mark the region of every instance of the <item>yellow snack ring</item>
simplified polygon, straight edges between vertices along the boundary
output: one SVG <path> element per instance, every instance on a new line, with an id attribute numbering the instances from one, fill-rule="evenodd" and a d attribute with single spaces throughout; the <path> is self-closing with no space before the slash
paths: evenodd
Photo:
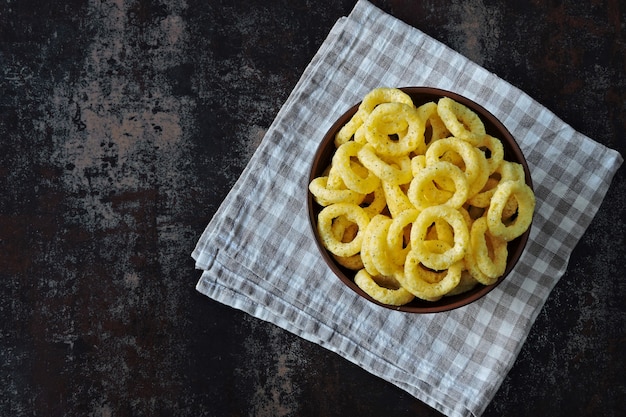
<path id="1" fill-rule="evenodd" d="M 360 253 L 349 257 L 342 257 L 332 254 L 331 254 L 336 261 L 342 266 L 353 271 L 357 271 L 364 268 L 363 262 L 361 258 Z"/>
<path id="2" fill-rule="evenodd" d="M 358 153 L 358 157 L 362 164 L 381 180 L 400 185 L 410 182 L 412 178 L 411 163 L 410 157 L 406 156 L 395 158 L 390 162 L 383 160 L 376 152 L 372 145 L 368 144 L 362 146 Z"/>
<path id="3" fill-rule="evenodd" d="M 460 281 L 463 268 L 463 261 L 458 261 L 452 264 L 448 269 L 435 273 L 438 279 L 433 280 L 433 272 L 426 269 L 421 261 L 419 256 L 415 250 L 410 250 L 405 261 L 404 272 L 396 277 L 403 287 L 420 299 L 428 301 L 436 301 L 457 287 Z"/>
<path id="4" fill-rule="evenodd" d="M 419 214 L 419 211 L 415 209 L 408 209 L 394 217 L 389 227 L 387 237 L 387 245 L 389 249 L 390 258 L 395 264 L 400 265 L 404 264 L 405 259 L 410 249 L 410 240 L 406 241 L 404 232 L 405 228 L 413 223 Z"/>
<path id="5" fill-rule="evenodd" d="M 420 213 L 413 224 L 411 231 L 411 241 L 412 251 L 415 251 L 422 264 L 431 269 L 439 271 L 447 269 L 453 264 L 463 259 L 469 243 L 469 231 L 463 216 L 460 211 L 449 206 L 440 205 L 425 208 Z M 428 250 L 425 243 L 429 227 L 437 220 L 447 222 L 452 228 L 454 232 L 454 244 L 450 249 L 440 253 Z"/>
<path id="6" fill-rule="evenodd" d="M 371 224 L 371 219 L 367 227 L 363 232 L 362 237 L 360 256 L 364 267 L 370 275 L 375 276 L 381 275 L 375 266 L 372 255 L 373 251 L 372 236 L 374 229 Z"/>
<path id="7" fill-rule="evenodd" d="M 463 270 L 461 274 L 460 280 L 457 286 L 449 292 L 444 295 L 446 296 L 451 296 L 461 294 L 471 290 L 479 284 L 479 283 L 467 270 Z"/>
<path id="8" fill-rule="evenodd" d="M 417 155 L 411 158 L 411 167 L 412 175 L 415 176 L 419 173 L 419 171 L 425 168 L 426 164 L 426 162 L 425 155 Z"/>
<path id="9" fill-rule="evenodd" d="M 398 288 L 389 288 L 380 285 L 376 281 L 376 277 L 372 276 L 367 270 L 361 269 L 356 274 L 354 280 L 355 284 L 371 297 L 381 303 L 396 306 L 400 306 L 410 302 L 416 297 L 400 285 Z"/>
<path id="10" fill-rule="evenodd" d="M 418 171 L 411 181 L 407 194 L 408 199 L 417 209 L 421 210 L 427 207 L 435 205 L 444 204 L 456 208 L 460 207 L 466 202 L 468 194 L 468 183 L 465 175 L 461 169 L 451 163 L 442 161 L 439 161 L 431 165 L 427 165 L 424 169 Z M 437 190 L 433 182 L 442 177 L 453 181 L 455 190 L 453 194 L 446 193 L 443 201 L 439 199 L 433 202 L 433 197 L 432 192 Z"/>
<path id="11" fill-rule="evenodd" d="M 468 197 L 471 197 L 480 192 L 486 183 L 489 177 L 488 164 L 484 154 L 477 148 L 462 140 L 453 137 L 439 140 L 430 145 L 425 154 L 426 162 L 427 166 L 432 165 L 445 159 L 450 158 L 450 154 L 456 154 L 463 160 L 459 164 L 463 167 L 462 169 L 467 179 L 468 187 Z"/>
<path id="12" fill-rule="evenodd" d="M 373 145 L 377 152 L 381 155 L 393 157 L 406 155 L 414 151 L 421 153 L 425 152 L 424 133 L 424 123 L 413 106 L 401 103 L 383 103 L 376 107 L 369 116 L 365 122 L 364 127 L 364 131 L 367 142 Z M 392 140 L 389 135 L 396 135 L 398 140 Z"/>
<path id="13" fill-rule="evenodd" d="M 381 183 L 374 192 L 368 195 L 360 204 L 364 209 L 368 216 L 372 218 L 376 215 L 381 213 L 385 208 L 387 204 L 385 193 Z"/>
<path id="14" fill-rule="evenodd" d="M 331 229 L 335 237 L 342 242 L 349 242 L 353 240 L 359 230 L 357 224 L 353 223 L 344 216 L 340 216 L 333 221 Z M 347 257 L 338 256 L 331 253 L 335 260 L 341 265 L 349 269 L 356 270 L 363 268 L 363 263 L 359 254 Z"/>
<path id="15" fill-rule="evenodd" d="M 353 141 L 349 141 L 338 147 L 332 159 L 332 163 L 333 167 L 341 177 L 347 188 L 362 194 L 368 194 L 376 190 L 380 182 L 379 178 L 372 172 L 368 172 L 366 177 L 361 176 L 352 166 L 351 158 L 356 157 L 363 145 Z"/>
<path id="16" fill-rule="evenodd" d="M 490 157 L 485 159 L 487 159 L 487 163 L 489 174 L 493 174 L 500 165 L 504 159 L 504 148 L 502 143 L 499 139 L 492 136 L 486 133 L 483 140 L 483 144 L 479 147 L 489 150 Z"/>
<path id="17" fill-rule="evenodd" d="M 366 144 L 367 142 L 365 135 L 365 126 L 361 125 L 356 131 L 354 134 L 354 141 L 361 144 Z"/>
<path id="18" fill-rule="evenodd" d="M 478 282 L 484 285 L 490 285 L 497 281 L 497 279 L 491 278 L 486 275 L 482 272 L 478 266 L 474 253 L 470 245 L 463 260 L 465 268 L 472 277 Z"/>
<path id="19" fill-rule="evenodd" d="M 438 114 L 437 109 L 437 103 L 433 102 L 428 102 L 416 108 L 417 112 L 424 122 L 425 126 L 424 141 L 427 146 L 431 143 L 437 140 L 449 137 L 451 135 Z"/>
<path id="20" fill-rule="evenodd" d="M 492 198 L 487 214 L 487 219 L 489 231 L 495 236 L 499 237 L 508 242 L 522 235 L 528 228 L 531 224 L 535 206 L 535 198 L 534 194 L 528 185 L 521 181 L 504 181 L 499 184 Z M 517 202 L 517 216 L 511 224 L 507 224 L 503 223 L 503 212 L 510 198 L 514 198 Z"/>
<path id="21" fill-rule="evenodd" d="M 382 181 L 382 187 L 385 194 L 386 201 L 388 210 L 393 218 L 397 217 L 403 212 L 415 208 L 409 200 L 407 196 L 400 186 L 396 184 L 392 184 L 386 181 Z"/>
<path id="22" fill-rule="evenodd" d="M 400 267 L 390 259 L 390 252 L 387 243 L 387 238 L 392 219 L 383 215 L 376 215 L 370 222 L 368 226 L 368 248 L 370 251 L 370 257 L 375 269 L 382 275 L 387 276 L 392 276 L 400 271 Z"/>
<path id="23" fill-rule="evenodd" d="M 489 177 L 485 185 L 481 191 L 468 199 L 468 203 L 474 207 L 485 208 L 489 206 L 491 202 L 491 199 L 500 180 L 494 177 Z"/>
<path id="24" fill-rule="evenodd" d="M 332 189 L 328 187 L 328 177 L 316 177 L 309 185 L 309 189 L 318 203 L 323 206 L 326 206 L 333 203 L 346 202 L 356 204 L 361 204 L 365 197 L 364 195 L 348 189 Z"/>
<path id="25" fill-rule="evenodd" d="M 364 120 L 367 116 L 367 112 L 358 110 L 350 119 L 346 124 L 342 126 L 340 130 L 336 133 L 334 141 L 335 147 L 339 147 L 352 139 L 355 135 L 357 131 L 363 124 Z"/>
<path id="26" fill-rule="evenodd" d="M 380 87 L 372 90 L 366 94 L 359 106 L 359 110 L 368 115 L 379 105 L 383 103 L 402 103 L 408 105 L 413 106 L 413 102 L 410 96 L 401 90 L 396 88 L 384 87 Z"/>
<path id="27" fill-rule="evenodd" d="M 318 233 L 324 247 L 332 253 L 338 256 L 347 257 L 355 255 L 361 250 L 361 244 L 363 232 L 369 223 L 369 218 L 363 209 L 359 205 L 348 203 L 336 203 L 325 207 L 318 213 Z M 343 242 L 343 236 L 339 237 L 337 233 L 333 231 L 333 220 L 343 216 L 349 221 L 357 224 L 358 230 L 353 240 L 349 242 Z"/>
<path id="28" fill-rule="evenodd" d="M 450 246 L 454 245 L 454 231 L 448 222 L 444 221 L 440 219 L 437 219 L 430 228 L 428 235 L 428 239 L 425 243 L 429 243 L 428 240 L 433 240 L 441 241 L 445 242 Z M 432 238 L 429 236 L 432 232 Z"/>
<path id="29" fill-rule="evenodd" d="M 336 134 L 334 143 L 337 148 L 350 140 L 354 137 L 355 141 L 359 142 L 358 136 L 363 137 L 358 132 L 369 115 L 379 104 L 393 102 L 403 103 L 412 106 L 413 102 L 409 95 L 396 88 L 381 87 L 372 90 L 365 96 L 356 112 L 350 119 Z"/>
<path id="30" fill-rule="evenodd" d="M 456 137 L 466 141 L 475 146 L 480 146 L 483 140 L 485 133 L 485 128 L 483 123 L 477 114 L 463 104 L 459 103 L 448 97 L 442 97 L 437 104 L 437 110 L 441 119 L 449 131 Z"/>
<path id="31" fill-rule="evenodd" d="M 470 233 L 471 251 L 474 257 L 476 264 L 483 274 L 490 279 L 489 283 L 482 283 L 488 285 L 494 282 L 505 272 L 508 253 L 507 242 L 500 238 L 493 236 L 489 231 L 486 217 L 481 217 L 473 223 Z"/>
<path id="32" fill-rule="evenodd" d="M 498 184 L 505 181 L 525 181 L 525 173 L 522 165 L 518 163 L 502 160 L 496 169 L 489 177 L 485 185 L 481 191 L 468 199 L 468 201 L 472 206 L 484 208 L 489 206 Z M 507 218 L 506 212 L 511 210 L 516 211 L 517 207 L 515 202 L 509 202 L 502 217 Z"/>
<path id="33" fill-rule="evenodd" d="M 523 166 L 521 164 L 514 162 L 503 160 L 499 166 L 495 171 L 500 173 L 502 182 L 507 180 L 525 182 L 525 174 Z"/>

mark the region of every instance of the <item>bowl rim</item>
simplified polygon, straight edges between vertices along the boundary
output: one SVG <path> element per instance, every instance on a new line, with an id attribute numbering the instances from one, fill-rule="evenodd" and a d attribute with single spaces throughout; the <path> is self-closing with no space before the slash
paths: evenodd
<path id="1" fill-rule="evenodd" d="M 513 251 L 509 251 L 506 270 L 502 276 L 494 283 L 487 286 L 479 284 L 470 291 L 456 295 L 442 297 L 439 301 L 431 302 L 417 299 L 403 306 L 394 306 L 382 303 L 372 298 L 354 283 L 353 277 L 354 273 L 340 266 L 322 244 L 317 232 L 317 214 L 321 208 L 314 200 L 312 194 L 308 190 L 307 195 L 307 204 L 309 223 L 317 247 L 326 263 L 340 281 L 360 296 L 373 303 L 384 308 L 409 313 L 428 314 L 449 311 L 468 305 L 488 294 L 507 277 L 517 264 L 525 248 L 528 241 L 533 222 L 523 234 L 509 243 L 509 249 L 513 243 Z M 448 97 L 468 107 L 478 114 L 485 125 L 487 132 L 499 138 L 505 148 L 505 159 L 510 160 L 512 155 L 514 161 L 520 163 L 523 167 L 526 179 L 526 184 L 534 191 L 530 170 L 526 159 L 519 145 L 513 136 L 503 123 L 490 112 L 474 101 L 457 93 L 440 88 L 424 86 L 396 87 L 411 96 L 416 106 L 443 97 Z M 360 102 L 353 105 L 340 116 L 336 120 L 325 133 L 316 150 L 310 170 L 307 186 L 313 179 L 317 177 L 326 166 L 320 165 L 329 149 L 329 144 L 334 142 L 335 133 L 346 123 L 358 109 Z"/>

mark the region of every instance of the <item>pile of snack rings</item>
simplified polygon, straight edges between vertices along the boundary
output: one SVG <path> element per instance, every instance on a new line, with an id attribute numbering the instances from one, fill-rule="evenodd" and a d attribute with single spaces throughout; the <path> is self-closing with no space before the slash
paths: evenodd
<path id="1" fill-rule="evenodd" d="M 322 206 L 317 219 L 318 233 L 322 243 L 340 265 L 355 272 L 354 282 L 367 294 L 381 303 L 394 306 L 406 305 L 415 298 L 431 301 L 468 291 L 478 284 L 491 285 L 504 273 L 507 265 L 508 243 L 523 234 L 530 226 L 535 206 L 535 196 L 525 180 L 525 173 L 521 164 L 505 160 L 502 140 L 487 134 L 481 118 L 469 108 L 447 96 L 416 107 L 410 96 L 399 89 L 382 87 L 369 91 L 353 116 L 335 135 L 333 160 L 322 175 L 312 180 L 308 187 L 316 203 Z"/>

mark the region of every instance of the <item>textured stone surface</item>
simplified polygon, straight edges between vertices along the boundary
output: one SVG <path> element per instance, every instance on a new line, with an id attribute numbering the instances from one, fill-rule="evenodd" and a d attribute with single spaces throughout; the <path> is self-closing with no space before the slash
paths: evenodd
<path id="1" fill-rule="evenodd" d="M 239 416 L 440 415 L 407 394 L 318 346 L 199 295 L 193 288 L 199 276 L 189 255 L 204 227 L 248 161 L 273 118 L 337 18 L 350 12 L 355 1 L 228 1 L 118 0 L 66 1 L 2 0 L 0 7 L 0 384 L 0 416 Z M 582 133 L 626 154 L 626 48 L 624 5 L 618 1 L 507 2 L 483 0 L 441 2 L 392 0 L 373 3 L 457 50 L 533 96 Z M 626 364 L 623 353 L 626 348 L 626 224 L 626 175 L 621 167 L 599 213 L 574 253 L 567 272 L 555 289 L 486 416 L 617 416 L 626 414 Z"/>

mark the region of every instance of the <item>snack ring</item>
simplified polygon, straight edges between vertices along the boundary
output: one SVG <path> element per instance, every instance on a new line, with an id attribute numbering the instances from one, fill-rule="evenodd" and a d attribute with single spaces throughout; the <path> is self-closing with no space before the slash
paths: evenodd
<path id="1" fill-rule="evenodd" d="M 475 147 L 467 142 L 453 138 L 446 138 L 434 142 L 428 149 L 425 154 L 426 162 L 426 166 L 432 165 L 442 160 L 456 156 L 460 157 L 461 161 L 457 162 L 463 167 L 463 171 L 467 179 L 468 187 L 468 197 L 472 197 L 482 189 L 488 180 L 489 174 L 488 164 L 484 154 Z"/>
<path id="2" fill-rule="evenodd" d="M 463 261 L 458 261 L 452 264 L 448 269 L 437 272 L 428 271 L 424 266 L 417 252 L 412 249 L 407 256 L 405 264 L 404 273 L 397 276 L 398 281 L 409 291 L 416 296 L 421 299 L 429 301 L 436 301 L 451 291 L 459 284 L 463 268 Z"/>
<path id="3" fill-rule="evenodd" d="M 364 236 L 364 241 L 369 252 L 368 258 L 371 262 L 373 267 L 369 270 L 378 271 L 379 274 L 386 276 L 394 276 L 400 269 L 396 263 L 392 262 L 389 256 L 389 250 L 387 244 L 387 237 L 392 219 L 383 215 L 378 215 L 371 219 L 366 233 Z"/>
<path id="4" fill-rule="evenodd" d="M 453 264 L 462 260 L 469 244 L 469 232 L 462 214 L 456 209 L 449 206 L 440 205 L 425 208 L 418 216 L 413 224 L 411 231 L 410 240 L 412 248 L 421 263 L 428 268 L 438 271 L 447 269 Z M 435 251 L 431 251 L 425 243 L 429 227 L 437 220 L 447 223 L 451 226 L 454 232 L 454 244 L 451 248 L 440 253 Z"/>
<path id="5" fill-rule="evenodd" d="M 404 156 L 395 158 L 390 162 L 385 161 L 376 152 L 372 145 L 367 144 L 362 146 L 358 153 L 358 157 L 362 164 L 372 172 L 380 180 L 399 185 L 408 183 L 412 180 L 411 162 L 408 156 Z"/>
<path id="6" fill-rule="evenodd" d="M 375 278 L 365 269 L 361 269 L 356 274 L 354 280 L 356 285 L 371 297 L 376 300 L 384 304 L 395 306 L 399 306 L 407 304 L 416 297 L 402 286 L 395 288 L 388 288 L 377 283 Z M 383 277 L 377 277 L 381 281 Z"/>
<path id="7" fill-rule="evenodd" d="M 340 175 L 346 186 L 350 189 L 363 194 L 368 194 L 376 190 L 380 182 L 379 178 L 371 171 L 368 172 L 366 177 L 363 177 L 352 168 L 351 158 L 356 157 L 363 145 L 353 141 L 349 141 L 340 146 L 336 151 L 332 161 L 333 166 L 336 166 L 338 174 Z"/>
<path id="8" fill-rule="evenodd" d="M 435 205 L 444 204 L 455 208 L 459 208 L 466 202 L 468 194 L 468 183 L 466 177 L 461 169 L 451 163 L 443 161 L 439 161 L 422 169 L 414 177 L 410 184 L 407 194 L 408 199 L 417 209 L 421 210 L 427 207 Z M 440 192 L 432 182 L 442 177 L 454 182 L 454 193 Z M 444 198 L 439 198 L 442 194 Z"/>
<path id="9" fill-rule="evenodd" d="M 314 196 L 316 200 L 320 205 L 325 206 L 335 203 L 344 202 L 352 203 L 358 205 L 362 203 L 366 195 L 361 194 L 349 189 L 334 189 L 328 188 L 328 177 L 318 177 L 309 183 L 309 189 Z"/>
<path id="10" fill-rule="evenodd" d="M 398 89 L 385 87 L 381 87 L 372 90 L 364 97 L 357 111 L 349 121 L 339 130 L 335 136 L 335 146 L 338 147 L 347 142 L 352 138 L 358 136 L 358 132 L 369 115 L 373 111 L 376 106 L 383 103 L 394 102 L 402 103 L 413 106 L 412 98 L 409 95 Z"/>
<path id="11" fill-rule="evenodd" d="M 480 146 L 486 133 L 484 125 L 477 114 L 462 104 L 455 101 L 448 97 L 443 97 L 438 101 L 437 108 L 438 113 L 448 130 L 456 137 L 466 141 L 475 146 Z"/>
<path id="12" fill-rule="evenodd" d="M 484 216 L 474 221 L 470 233 L 471 251 L 477 266 L 480 270 L 489 280 L 481 281 L 482 284 L 489 285 L 496 281 L 505 271 L 508 253 L 507 246 L 507 242 L 500 238 L 492 235 L 488 229 L 487 220 Z"/>
<path id="13" fill-rule="evenodd" d="M 508 242 L 518 237 L 528 229 L 532 220 L 535 204 L 535 198 L 534 194 L 528 185 L 520 181 L 505 181 L 499 184 L 492 198 L 492 202 L 487 213 L 487 220 L 489 229 L 492 234 L 501 238 Z M 503 222 L 503 213 L 510 198 L 514 198 L 517 202 L 517 215 L 510 225 Z"/>
<path id="14" fill-rule="evenodd" d="M 387 233 L 387 245 L 389 249 L 391 260 L 398 265 L 404 264 L 407 255 L 410 249 L 410 234 L 408 240 L 404 230 L 413 223 L 417 218 L 419 211 L 415 209 L 408 209 L 394 217 Z"/>
<path id="15" fill-rule="evenodd" d="M 364 131 L 365 138 L 376 150 L 380 155 L 390 157 L 397 157 L 409 154 L 414 151 L 421 153 L 425 152 L 424 133 L 424 123 L 416 110 L 413 106 L 402 103 L 384 103 L 377 106 L 368 117 L 364 125 L 365 133 Z M 391 139 L 392 135 L 397 139 Z"/>
<path id="16" fill-rule="evenodd" d="M 325 207 L 320 212 L 318 218 L 318 232 L 325 247 L 332 253 L 338 256 L 347 257 L 355 255 L 361 250 L 361 244 L 363 232 L 367 227 L 369 219 L 363 208 L 355 204 L 347 203 L 336 203 Z M 349 242 L 343 242 L 332 229 L 333 220 L 338 218 L 343 215 L 349 221 L 357 224 L 358 230 L 353 240 Z"/>

